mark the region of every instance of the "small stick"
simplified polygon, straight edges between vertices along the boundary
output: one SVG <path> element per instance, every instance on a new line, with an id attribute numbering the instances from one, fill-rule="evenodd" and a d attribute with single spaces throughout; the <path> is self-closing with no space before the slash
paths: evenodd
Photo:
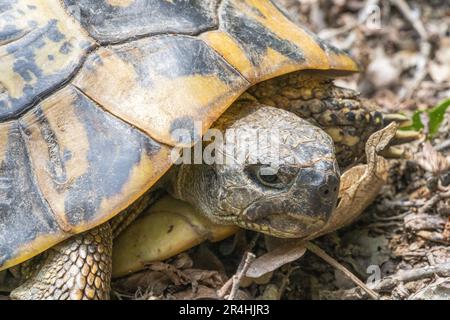
<path id="1" fill-rule="evenodd" d="M 255 259 L 256 257 L 253 253 L 249 252 L 247 252 L 247 253 L 239 266 L 237 273 L 232 277 L 232 287 L 230 293 L 228 297 L 228 300 L 235 300 L 237 295 L 238 290 L 243 277 L 245 275 L 251 264 Z"/>
<path id="2" fill-rule="evenodd" d="M 229 279 L 228 279 L 224 285 L 217 291 L 217 294 L 219 298 L 223 299 L 227 293 L 230 289 L 233 283 L 233 277 Z"/>
<path id="3" fill-rule="evenodd" d="M 374 290 L 380 292 L 389 292 L 393 290 L 396 286 L 406 283 L 436 276 L 436 275 L 443 278 L 450 276 L 450 263 L 449 262 L 441 264 L 416 269 L 408 270 L 403 270 L 399 271 L 395 274 L 387 277 L 369 286 Z M 360 293 L 357 287 L 345 290 L 339 290 L 339 296 L 343 295 L 350 299 L 360 299 L 365 297 L 364 293 Z"/>
<path id="4" fill-rule="evenodd" d="M 409 200 L 392 200 L 394 201 L 388 200 L 384 200 L 382 204 L 390 208 L 401 207 L 418 207 L 423 206 L 425 202 L 422 200 L 411 201 Z"/>
<path id="5" fill-rule="evenodd" d="M 367 293 L 372 299 L 379 300 L 380 298 L 379 294 L 371 289 L 345 267 L 333 258 L 326 253 L 326 252 L 316 245 L 309 241 L 305 243 L 306 248 L 321 258 L 335 268 L 342 272 L 357 285 Z"/>
<path id="6" fill-rule="evenodd" d="M 358 23 L 361 24 L 362 24 L 367 21 L 367 20 L 370 16 L 372 13 L 372 8 L 380 6 L 379 5 L 379 0 L 367 0 L 362 10 L 359 11 L 358 16 Z"/>
<path id="7" fill-rule="evenodd" d="M 403 225 L 403 221 L 386 221 L 384 222 L 375 222 L 368 225 L 368 228 L 372 229 L 375 228 L 380 228 L 395 227 L 399 227 Z"/>
<path id="8" fill-rule="evenodd" d="M 384 217 L 377 215 L 379 214 L 374 213 L 373 215 L 376 220 L 386 222 L 388 221 L 403 220 L 404 217 L 410 213 L 408 212 L 404 212 L 404 213 L 393 216 L 388 217 Z"/>
<path id="9" fill-rule="evenodd" d="M 370 9 L 375 6 L 378 6 L 379 0 L 367 0 L 365 6 L 359 11 L 358 20 L 352 23 L 347 24 L 342 27 L 334 29 L 327 29 L 321 28 L 323 29 L 320 33 L 320 37 L 324 39 L 329 39 L 334 38 L 342 34 L 348 33 L 361 25 L 366 22 L 372 13 Z"/>
<path id="10" fill-rule="evenodd" d="M 422 214 L 425 213 L 435 206 L 439 200 L 441 200 L 446 199 L 450 197 L 450 191 L 446 191 L 446 192 L 439 193 L 430 198 L 418 211 L 418 214 Z"/>
<path id="11" fill-rule="evenodd" d="M 418 210 L 418 214 L 423 214 L 427 212 L 434 207 L 437 202 L 441 199 L 439 195 L 437 194 L 432 197 Z"/>
<path id="12" fill-rule="evenodd" d="M 385 278 L 378 282 L 373 288 L 374 290 L 381 291 L 386 290 L 390 290 L 394 287 L 400 283 L 405 283 L 431 277 L 437 275 L 442 277 L 446 277 L 450 276 L 450 263 L 445 263 L 421 268 L 408 270 L 404 270 L 400 271 L 393 275 Z"/>

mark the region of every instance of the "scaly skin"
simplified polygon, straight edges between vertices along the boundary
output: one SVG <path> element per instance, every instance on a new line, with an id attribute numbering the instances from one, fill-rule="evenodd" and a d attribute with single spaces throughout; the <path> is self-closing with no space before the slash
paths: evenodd
<path id="1" fill-rule="evenodd" d="M 36 264 L 34 274 L 21 286 L 11 293 L 11 298 L 25 300 L 102 300 L 109 299 L 110 291 L 112 241 L 111 227 L 107 223 L 78 235 L 46 251 L 39 259 L 40 263 Z"/>

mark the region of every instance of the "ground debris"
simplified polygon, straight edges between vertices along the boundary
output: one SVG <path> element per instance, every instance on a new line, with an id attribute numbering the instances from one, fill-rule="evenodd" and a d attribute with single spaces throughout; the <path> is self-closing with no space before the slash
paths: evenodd
<path id="1" fill-rule="evenodd" d="M 148 265 L 146 270 L 115 280 L 113 287 L 117 297 L 121 298 L 150 299 L 218 299 L 217 289 L 224 285 L 226 278 L 224 275 L 217 271 L 193 269 L 193 262 L 187 253 L 183 253 L 166 262 L 157 262 Z"/>
<path id="2" fill-rule="evenodd" d="M 388 184 L 377 199 L 354 224 L 313 241 L 336 261 L 335 265 L 350 272 L 365 283 L 358 287 L 340 272 L 301 246 L 272 250 L 270 243 L 252 232 L 241 232 L 235 237 L 216 244 L 204 245 L 189 251 L 186 256 L 163 263 L 151 265 L 144 272 L 114 281 L 114 288 L 122 298 L 139 293 L 139 297 L 149 299 L 222 299 L 228 296 L 234 299 L 369 299 L 367 287 L 375 292 L 372 297 L 384 299 L 449 299 L 450 283 L 450 188 L 450 117 L 448 111 L 438 133 L 429 140 L 422 139 L 407 146 L 408 160 L 391 161 Z M 414 111 L 429 109 L 450 96 L 450 8 L 447 0 L 422 1 L 386 0 L 317 0 L 313 1 L 275 0 L 295 22 L 308 26 L 312 31 L 339 47 L 347 50 L 361 63 L 363 73 L 337 80 L 337 84 L 360 91 L 364 96 L 375 100 L 383 111 L 412 115 Z M 256 258 L 252 263 L 248 252 L 255 254 Z"/>

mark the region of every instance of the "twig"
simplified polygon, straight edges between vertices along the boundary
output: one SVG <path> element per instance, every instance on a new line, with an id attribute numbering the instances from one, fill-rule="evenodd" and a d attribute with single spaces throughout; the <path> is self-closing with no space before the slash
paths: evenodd
<path id="1" fill-rule="evenodd" d="M 446 277 L 450 276 L 450 263 L 446 263 L 440 265 L 430 266 L 418 269 L 409 270 L 405 271 L 401 271 L 391 276 L 385 278 L 372 285 L 368 285 L 375 291 L 380 292 L 390 292 L 396 287 L 401 284 L 426 278 L 432 277 L 435 275 L 442 277 Z M 364 292 L 360 292 L 360 288 L 358 287 L 345 290 L 341 290 L 330 292 L 332 294 L 332 298 L 337 299 L 344 296 L 346 300 L 347 299 L 362 299 L 366 296 Z"/>
<path id="2" fill-rule="evenodd" d="M 427 259 L 429 264 L 432 266 L 436 265 L 436 261 L 432 252 L 430 252 L 426 254 Z"/>
<path id="3" fill-rule="evenodd" d="M 388 208 L 405 207 L 419 207 L 423 206 L 425 202 L 424 201 L 420 199 L 421 200 L 410 201 L 412 200 L 384 200 L 382 203 L 383 206 L 387 206 Z"/>
<path id="4" fill-rule="evenodd" d="M 408 4 L 407 4 L 405 0 L 391 0 L 391 1 L 399 10 L 409 22 L 413 27 L 422 39 L 427 39 L 428 35 L 426 30 L 421 20 L 417 18 L 417 17 L 412 11 Z"/>
<path id="5" fill-rule="evenodd" d="M 446 277 L 450 276 L 450 264 L 448 261 L 447 263 L 439 264 L 416 269 L 400 271 L 393 275 L 385 278 L 380 281 L 371 288 L 376 291 L 381 291 L 390 290 L 398 284 L 408 282 L 415 281 L 437 275 L 442 277 Z"/>
<path id="6" fill-rule="evenodd" d="M 357 285 L 369 295 L 372 299 L 379 300 L 380 296 L 374 291 L 368 287 L 358 278 L 340 263 L 330 256 L 324 251 L 322 249 L 311 242 L 306 242 L 305 244 L 306 248 L 321 258 L 335 268 L 342 272 Z"/>
<path id="7" fill-rule="evenodd" d="M 358 16 L 358 23 L 361 24 L 365 23 L 369 17 L 370 17 L 373 12 L 373 8 L 379 6 L 379 0 L 367 0 L 362 10 L 359 11 Z"/>
<path id="8" fill-rule="evenodd" d="M 437 203 L 439 201 L 443 199 L 450 198 L 450 191 L 446 191 L 448 192 L 439 193 L 435 195 L 431 198 L 418 210 L 418 214 L 423 214 L 427 212 L 434 207 Z"/>
<path id="9" fill-rule="evenodd" d="M 399 220 L 403 220 L 404 217 L 410 213 L 408 212 L 404 212 L 404 213 L 393 216 L 385 217 L 383 217 L 375 213 L 373 215 L 376 220 L 384 222 L 391 221 Z"/>
<path id="10" fill-rule="evenodd" d="M 368 228 L 372 229 L 375 228 L 382 228 L 395 227 L 399 227 L 403 225 L 403 221 L 386 221 L 384 222 L 375 222 L 368 225 Z"/>
<path id="11" fill-rule="evenodd" d="M 230 289 L 233 283 L 233 278 L 229 278 L 226 283 L 217 291 L 217 296 L 221 299 L 223 299 L 227 293 Z"/>
<path id="12" fill-rule="evenodd" d="M 250 242 L 249 242 L 247 247 L 247 251 L 252 251 L 255 246 L 256 246 L 257 242 L 261 236 L 261 233 L 256 233 L 252 238 Z"/>
<path id="13" fill-rule="evenodd" d="M 255 259 L 256 257 L 253 253 L 249 252 L 247 252 L 244 258 L 241 262 L 235 275 L 231 278 L 232 282 L 232 285 L 230 293 L 227 299 L 228 300 L 235 300 L 241 283 L 242 279 L 246 273 L 251 264 Z"/>
<path id="14" fill-rule="evenodd" d="M 421 59 L 418 60 L 416 68 L 415 75 L 409 87 L 403 95 L 403 98 L 409 99 L 412 95 L 416 89 L 427 75 L 427 66 L 429 62 L 430 58 L 431 50 L 431 46 L 428 40 L 428 34 L 421 20 L 414 15 L 411 9 L 405 0 L 390 0 L 398 9 L 410 23 L 421 38 L 420 47 L 420 55 Z"/>

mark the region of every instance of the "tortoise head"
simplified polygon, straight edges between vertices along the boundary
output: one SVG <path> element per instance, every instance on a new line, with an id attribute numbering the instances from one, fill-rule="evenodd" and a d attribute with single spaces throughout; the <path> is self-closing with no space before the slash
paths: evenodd
<path id="1" fill-rule="evenodd" d="M 324 131 L 287 111 L 271 107 L 250 105 L 237 112 L 222 116 L 225 122 L 215 125 L 221 129 L 226 128 L 225 139 L 216 139 L 214 156 L 216 160 L 205 164 L 183 164 L 178 167 L 172 185 L 172 194 L 177 198 L 188 201 L 203 214 L 215 222 L 222 224 L 236 224 L 245 228 L 279 237 L 300 238 L 319 230 L 328 220 L 336 205 L 339 190 L 340 174 L 334 152 L 333 141 Z"/>

